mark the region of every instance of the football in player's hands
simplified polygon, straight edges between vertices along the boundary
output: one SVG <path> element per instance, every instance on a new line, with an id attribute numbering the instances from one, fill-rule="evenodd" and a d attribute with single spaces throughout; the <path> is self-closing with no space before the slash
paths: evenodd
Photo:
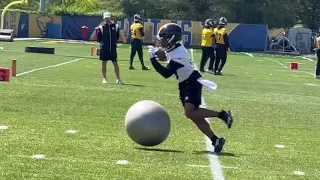
<path id="1" fill-rule="evenodd" d="M 159 61 L 167 61 L 166 53 L 164 49 L 160 48 L 155 52 L 155 53 L 159 59 Z"/>

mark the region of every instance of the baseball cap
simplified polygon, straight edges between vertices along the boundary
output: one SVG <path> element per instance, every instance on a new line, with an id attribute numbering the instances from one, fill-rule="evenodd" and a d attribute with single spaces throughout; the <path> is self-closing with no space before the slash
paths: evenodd
<path id="1" fill-rule="evenodd" d="M 103 15 L 103 19 L 110 18 L 112 17 L 110 16 L 112 16 L 110 12 L 105 12 Z"/>

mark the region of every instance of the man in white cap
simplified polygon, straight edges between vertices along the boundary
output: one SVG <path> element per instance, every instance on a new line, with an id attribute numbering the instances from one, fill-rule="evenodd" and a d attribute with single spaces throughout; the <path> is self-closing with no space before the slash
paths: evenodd
<path id="1" fill-rule="evenodd" d="M 110 12 L 107 12 L 103 14 L 103 16 L 104 22 L 99 26 L 96 29 L 97 37 L 97 41 L 100 42 L 100 59 L 102 62 L 102 67 L 103 83 L 107 83 L 107 78 L 106 74 L 107 70 L 107 61 L 112 61 L 117 79 L 116 83 L 119 84 L 123 84 L 122 79 L 121 81 L 120 75 L 119 66 L 117 62 L 117 42 L 120 36 L 120 31 L 118 25 L 112 21 L 112 16 Z"/>

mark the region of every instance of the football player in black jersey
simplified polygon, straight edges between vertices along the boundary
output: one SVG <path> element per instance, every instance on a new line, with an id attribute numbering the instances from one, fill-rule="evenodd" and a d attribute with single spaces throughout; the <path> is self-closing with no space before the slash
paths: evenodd
<path id="1" fill-rule="evenodd" d="M 204 118 L 217 117 L 224 121 L 230 129 L 233 123 L 233 119 L 231 111 L 220 111 L 220 112 L 200 107 L 202 95 L 202 84 L 201 75 L 194 67 L 188 52 L 181 42 L 182 38 L 182 30 L 180 26 L 174 23 L 169 23 L 162 26 L 157 33 L 158 44 L 162 50 L 163 48 L 167 54 L 168 59 L 168 63 L 167 67 L 162 66 L 158 61 L 157 53 L 158 49 L 152 46 L 149 46 L 150 59 L 155 70 L 165 78 L 169 78 L 174 74 L 179 83 L 180 99 L 185 111 L 185 115 L 194 122 L 201 131 L 209 138 L 210 138 L 214 147 L 214 151 L 218 153 L 222 151 L 226 139 L 223 137 L 218 138 L 212 130 L 209 123 Z"/>

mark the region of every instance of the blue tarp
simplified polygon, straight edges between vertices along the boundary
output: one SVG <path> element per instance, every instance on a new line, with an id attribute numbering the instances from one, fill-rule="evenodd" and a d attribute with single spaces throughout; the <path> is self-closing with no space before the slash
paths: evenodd
<path id="1" fill-rule="evenodd" d="M 232 50 L 235 51 L 264 51 L 267 45 L 268 29 L 269 28 L 265 25 L 258 25 L 252 24 L 254 25 L 248 24 L 239 24 L 229 35 L 229 42 Z"/>
<path id="2" fill-rule="evenodd" d="M 82 40 L 82 26 L 87 26 L 88 28 L 88 35 L 87 40 L 92 32 L 94 31 L 94 28 L 98 26 L 102 21 L 102 16 L 84 17 L 78 16 L 80 17 L 74 17 L 62 16 L 62 37 L 63 39 L 67 39 Z"/>

